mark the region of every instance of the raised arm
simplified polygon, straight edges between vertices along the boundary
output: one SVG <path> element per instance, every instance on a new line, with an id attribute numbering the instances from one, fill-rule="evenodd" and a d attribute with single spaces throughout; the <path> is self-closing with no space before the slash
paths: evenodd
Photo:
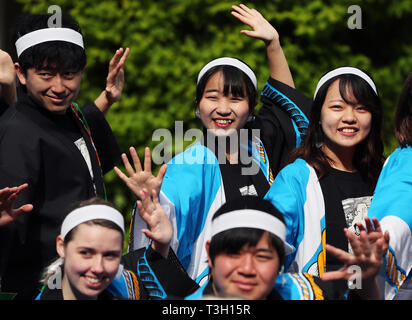
<path id="1" fill-rule="evenodd" d="M 15 71 L 13 62 L 10 56 L 6 51 L 0 50 L 0 96 L 9 106 L 13 104 L 17 101 L 16 85 L 15 78 Z"/>
<path id="2" fill-rule="evenodd" d="M 109 69 L 107 78 L 106 83 L 106 87 L 95 101 L 96 106 L 104 113 L 108 111 L 112 104 L 119 101 L 124 85 L 124 65 L 131 49 L 127 48 L 125 49 L 121 48 L 116 51 L 109 64 Z"/>
<path id="3" fill-rule="evenodd" d="M 241 33 L 250 37 L 263 40 L 266 46 L 267 54 L 270 70 L 270 76 L 274 79 L 284 83 L 294 88 L 294 82 L 287 61 L 280 44 L 279 35 L 275 28 L 255 9 L 251 9 L 241 3 L 239 6 L 232 6 L 232 15 L 245 24 L 251 27 L 253 30 L 241 30 Z"/>

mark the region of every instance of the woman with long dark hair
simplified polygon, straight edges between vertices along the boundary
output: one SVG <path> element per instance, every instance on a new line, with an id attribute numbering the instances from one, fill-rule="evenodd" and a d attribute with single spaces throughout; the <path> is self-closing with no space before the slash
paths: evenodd
<path id="1" fill-rule="evenodd" d="M 292 152 L 289 165 L 280 171 L 266 197 L 284 214 L 287 225 L 287 242 L 297 249 L 288 257 L 285 265 L 286 269 L 322 276 L 323 272 L 339 269 L 342 265 L 335 257 L 326 253 L 325 247 L 326 243 L 330 244 L 345 251 L 352 251 L 345 236 L 345 228 L 359 234 L 357 223 L 364 221 L 383 162 L 383 146 L 380 136 L 382 113 L 381 105 L 374 82 L 366 73 L 356 68 L 342 67 L 331 71 L 321 78 L 316 88 L 307 135 L 301 146 Z"/>

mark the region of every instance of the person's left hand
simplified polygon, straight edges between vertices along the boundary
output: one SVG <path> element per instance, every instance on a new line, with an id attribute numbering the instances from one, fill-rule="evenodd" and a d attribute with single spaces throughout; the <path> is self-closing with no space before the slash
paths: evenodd
<path id="1" fill-rule="evenodd" d="M 354 253 L 352 254 L 327 244 L 325 245 L 326 250 L 335 256 L 345 264 L 340 270 L 326 272 L 321 276 L 322 280 L 328 281 L 331 280 L 350 280 L 353 274 L 349 269 L 350 267 L 356 265 L 360 267 L 362 272 L 361 275 L 362 279 L 371 279 L 377 276 L 383 264 L 383 259 L 386 254 L 389 247 L 389 232 L 387 231 L 383 235 L 379 222 L 376 218 L 373 218 L 373 226 L 368 216 L 365 219 L 367 230 L 360 224 L 357 225 L 360 229 L 360 235 L 359 237 L 347 229 L 344 230 L 345 234 L 348 239 Z"/>
<path id="2" fill-rule="evenodd" d="M 141 200 L 137 200 L 137 205 L 140 215 L 150 228 L 140 230 L 152 240 L 152 248 L 161 254 L 166 260 L 168 255 L 171 238 L 172 240 L 173 230 L 171 224 L 164 210 L 158 200 L 158 195 L 156 191 L 152 190 L 151 197 L 146 189 L 145 189 L 140 192 L 139 196 Z"/>
<path id="3" fill-rule="evenodd" d="M 11 188 L 9 187 L 0 190 L 0 226 L 3 226 L 13 221 L 18 218 L 21 214 L 30 212 L 33 208 L 33 205 L 29 204 L 25 204 L 19 208 L 15 209 L 14 208 L 15 201 L 17 197 L 22 191 L 28 187 L 27 183 L 20 186 Z"/>
<path id="4" fill-rule="evenodd" d="M 108 102 L 112 104 L 120 100 L 120 99 L 124 85 L 124 65 L 131 49 L 127 48 L 125 49 L 121 48 L 116 51 L 109 64 L 109 70 L 106 82 L 106 86 L 105 90 Z"/>

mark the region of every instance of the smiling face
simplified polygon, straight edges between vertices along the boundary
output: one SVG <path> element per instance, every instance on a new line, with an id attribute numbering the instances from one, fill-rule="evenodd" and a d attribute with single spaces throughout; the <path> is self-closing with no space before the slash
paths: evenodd
<path id="1" fill-rule="evenodd" d="M 357 103 L 351 92 L 347 95 L 351 103 L 345 102 L 340 93 L 339 88 L 339 80 L 335 80 L 330 86 L 328 90 L 321 110 L 320 121 L 323 132 L 325 136 L 323 147 L 323 151 L 328 155 L 333 154 L 337 156 L 343 152 L 354 152 L 356 146 L 366 139 L 371 129 L 372 121 L 372 115 L 365 106 Z"/>
<path id="2" fill-rule="evenodd" d="M 32 68 L 27 69 L 26 74 L 22 71 L 18 64 L 16 64 L 16 72 L 21 84 L 26 86 L 28 95 L 40 102 L 43 107 L 53 113 L 60 114 L 64 114 L 78 94 L 82 78 L 82 71 L 73 71 L 69 70 L 58 72 L 55 70 L 45 67 L 40 69 Z"/>
<path id="3" fill-rule="evenodd" d="M 63 239 L 59 236 L 57 243 L 57 250 L 59 254 L 64 260 L 64 273 L 62 286 L 64 299 L 96 299 L 99 294 L 113 281 L 118 269 L 122 252 L 122 235 L 120 231 L 97 225 L 83 223 L 76 227 L 75 232 L 71 240 L 65 244 Z"/>
<path id="4" fill-rule="evenodd" d="M 218 71 L 209 78 L 207 82 L 202 96 L 198 106 L 198 111 L 203 124 L 206 128 L 213 131 L 217 135 L 228 135 L 244 127 L 250 114 L 249 107 L 249 101 L 245 94 L 242 96 L 234 96 L 230 91 L 226 96 L 224 93 L 224 76 L 222 71 Z"/>
<path id="5" fill-rule="evenodd" d="M 234 254 L 224 253 L 217 254 L 213 262 L 209 259 L 209 265 L 212 271 L 213 283 L 215 289 L 219 295 L 241 297 L 251 300 L 256 300 L 265 299 L 269 294 L 273 288 L 279 269 L 279 257 L 277 251 L 270 243 L 268 232 L 264 232 L 256 246 L 250 246 L 246 245 L 238 252 Z M 207 251 L 211 242 L 207 242 Z"/>

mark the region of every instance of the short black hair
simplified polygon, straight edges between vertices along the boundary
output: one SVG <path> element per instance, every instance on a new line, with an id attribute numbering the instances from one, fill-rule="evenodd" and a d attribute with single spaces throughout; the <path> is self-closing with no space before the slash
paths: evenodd
<path id="1" fill-rule="evenodd" d="M 41 69 L 45 68 L 54 70 L 60 72 L 69 70 L 76 72 L 83 70 L 86 65 L 87 60 L 85 50 L 76 44 L 64 41 L 47 41 L 33 46 L 22 52 L 17 61 L 25 74 L 29 68 Z M 12 39 L 14 43 L 22 36 L 36 30 L 48 28 L 48 21 L 51 15 L 45 14 L 30 14 L 21 16 L 15 25 L 12 31 Z M 77 22 L 68 14 L 62 13 L 62 27 L 73 29 L 81 34 L 81 29 Z"/>
<path id="2" fill-rule="evenodd" d="M 235 228 L 223 231 L 213 236 L 209 248 L 209 255 L 212 262 L 213 263 L 216 256 L 221 253 L 231 254 L 238 253 L 244 245 L 255 246 L 263 236 L 265 230 L 243 227 L 245 228 Z M 254 196 L 242 196 L 227 202 L 219 208 L 213 216 L 212 221 L 222 215 L 231 211 L 246 209 L 250 209 L 262 211 L 275 216 L 277 218 L 282 222 L 285 223 L 283 215 L 273 206 L 271 202 L 260 197 Z M 277 236 L 269 232 L 269 237 L 270 243 L 277 251 L 281 267 L 284 264 L 285 258 L 285 253 L 284 242 Z"/>
<path id="3" fill-rule="evenodd" d="M 243 71 L 236 67 L 228 65 L 218 65 L 210 69 L 203 75 L 198 84 L 196 90 L 196 98 L 197 106 L 201 100 L 207 83 L 210 77 L 216 73 L 222 71 L 224 79 L 224 86 L 223 93 L 225 97 L 231 94 L 236 97 L 240 97 L 244 98 L 246 92 L 246 97 L 248 98 L 249 110 L 252 114 L 257 103 L 257 91 L 254 85 L 251 80 Z"/>

